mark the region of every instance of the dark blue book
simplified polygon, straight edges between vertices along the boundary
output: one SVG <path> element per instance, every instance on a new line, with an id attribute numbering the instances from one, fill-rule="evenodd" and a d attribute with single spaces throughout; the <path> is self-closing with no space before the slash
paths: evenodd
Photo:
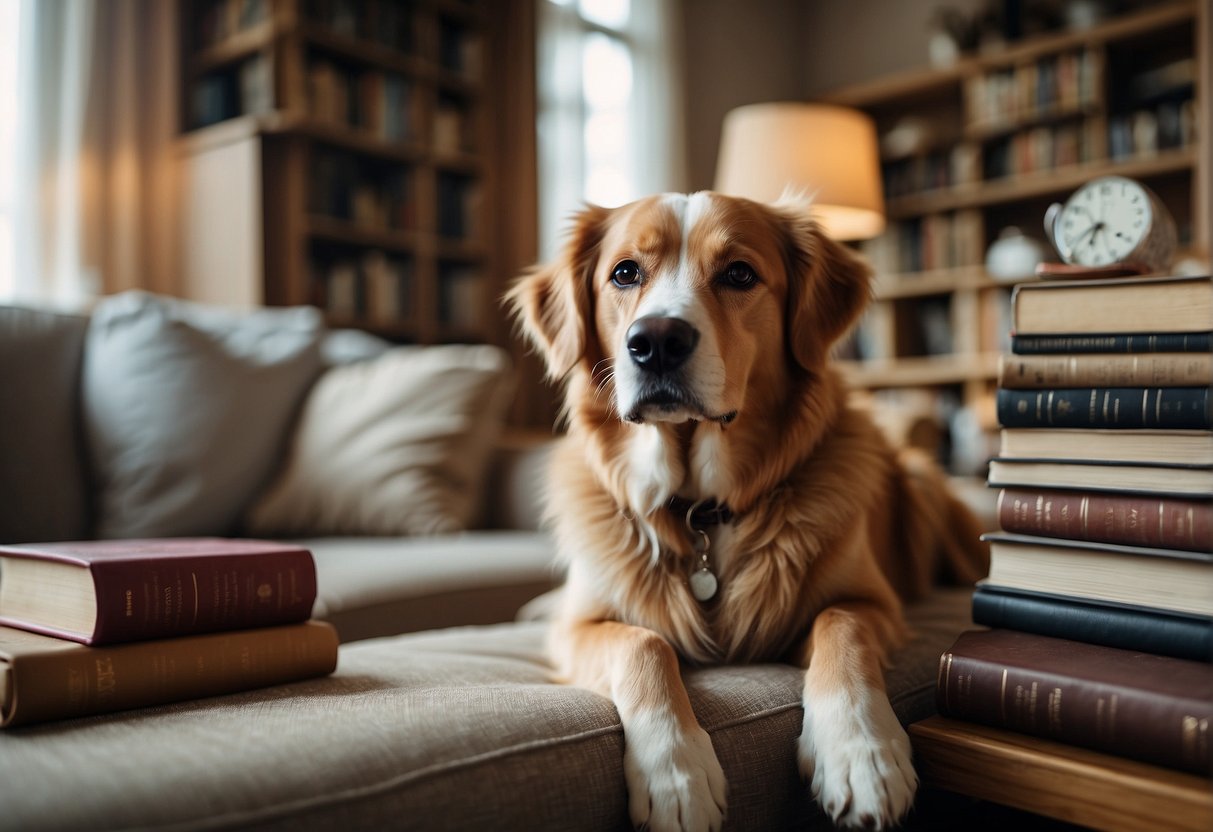
<path id="1" fill-rule="evenodd" d="M 1021 390 L 1002 388 L 997 392 L 997 412 L 1000 425 L 1010 428 L 1036 427 L 1110 429 L 1209 429 L 1213 424 L 1210 415 L 1210 387 L 1175 387 L 1171 388 L 1088 388 Z"/>
<path id="2" fill-rule="evenodd" d="M 997 586 L 983 582 L 975 589 L 972 605 L 974 623 L 994 628 L 1009 629 L 1082 642 L 1205 662 L 1213 662 L 1213 618 L 1131 605 L 1097 601 Z"/>
<path id="3" fill-rule="evenodd" d="M 1213 332 L 1189 332 L 1184 333 L 1131 334 L 1012 335 L 1011 342 L 1012 352 L 1021 355 L 1078 353 L 1151 353 L 1174 352 L 1213 352 Z"/>

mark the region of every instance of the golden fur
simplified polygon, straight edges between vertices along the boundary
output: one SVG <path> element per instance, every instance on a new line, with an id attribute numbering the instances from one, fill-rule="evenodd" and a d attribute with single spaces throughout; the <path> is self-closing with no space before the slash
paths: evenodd
<path id="1" fill-rule="evenodd" d="M 968 583 L 984 574 L 985 555 L 975 522 L 946 490 L 942 476 L 928 461 L 899 456 L 865 414 L 848 406 L 845 387 L 828 362 L 829 346 L 853 324 L 870 296 L 870 270 L 847 249 L 826 237 L 798 206 L 768 205 L 711 194 L 654 197 L 612 210 L 590 207 L 580 214 L 561 258 L 522 277 L 507 296 L 525 332 L 544 357 L 551 377 L 564 382 L 567 431 L 552 459 L 547 509 L 568 574 L 563 605 L 553 628 L 552 653 L 565 678 L 615 698 L 628 737 L 632 819 L 655 828 L 716 828 L 724 808 L 724 779 L 690 709 L 675 657 L 694 663 L 785 660 L 806 666 L 806 700 L 883 690 L 881 664 L 906 635 L 900 602 L 920 596 L 941 576 Z M 659 291 L 695 308 L 704 337 L 686 417 L 642 406 L 623 411 L 626 331 Z M 874 774 L 838 784 L 853 759 L 822 745 L 830 730 L 811 724 L 807 714 L 800 763 L 827 810 L 841 823 L 891 823 L 904 811 L 913 792 L 912 770 L 887 789 Z M 730 506 L 736 517 L 727 529 L 711 529 L 720 592 L 706 604 L 692 598 L 687 581 L 697 562 L 690 533 L 665 504 L 675 495 L 692 500 L 714 499 Z M 670 762 L 693 786 L 676 786 L 655 761 L 667 750 L 649 748 L 628 725 L 644 719 L 668 725 Z M 751 266 L 758 283 L 742 291 L 722 283 L 722 273 L 738 262 Z M 619 287 L 610 278 L 621 261 L 634 261 L 643 277 L 635 286 Z M 875 748 L 903 738 L 859 724 L 846 737 L 869 737 Z M 888 723 L 887 699 L 872 722 Z"/>

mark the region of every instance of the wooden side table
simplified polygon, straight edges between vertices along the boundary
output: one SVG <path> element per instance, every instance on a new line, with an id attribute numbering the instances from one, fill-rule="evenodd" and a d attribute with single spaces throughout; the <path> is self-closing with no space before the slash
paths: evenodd
<path id="1" fill-rule="evenodd" d="M 1139 832 L 1145 828 L 1207 832 L 1213 828 L 1213 782 L 1197 776 L 1013 733 L 933 716 L 908 727 L 914 750 L 916 767 L 923 785 L 1110 832 Z"/>

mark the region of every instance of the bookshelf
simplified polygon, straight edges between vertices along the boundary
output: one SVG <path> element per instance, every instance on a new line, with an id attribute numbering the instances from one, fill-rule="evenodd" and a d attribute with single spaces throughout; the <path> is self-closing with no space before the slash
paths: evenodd
<path id="1" fill-rule="evenodd" d="M 835 91 L 827 100 L 865 110 L 873 117 L 882 140 L 882 161 L 889 225 L 885 234 L 862 247 L 878 272 L 875 301 L 844 354 L 843 368 L 854 387 L 870 391 L 896 409 L 911 399 L 919 409 L 925 397 L 944 418 L 959 413 L 981 428 L 976 439 L 991 448 L 997 429 L 993 400 L 999 351 L 1007 349 L 1011 283 L 992 280 L 983 267 L 987 248 L 1005 227 L 1014 227 L 1043 243 L 1044 210 L 1091 178 L 1115 173 L 1141 180 L 1159 194 L 1177 220 L 1182 253 L 1207 262 L 1210 252 L 1213 158 L 1209 112 L 1213 98 L 1210 9 L 1206 2 L 1174 0 L 1140 5 L 1087 30 L 1037 35 L 993 53 L 967 57 L 949 68 L 902 73 Z M 952 435 L 952 473 L 982 477 L 980 449 L 954 454 L 962 438 Z"/>
<path id="2" fill-rule="evenodd" d="M 503 258 L 490 202 L 498 187 L 500 82 L 510 71 L 488 66 L 499 53 L 499 18 L 505 5 L 472 0 L 188 0 L 181 10 L 181 141 L 185 211 L 185 294 L 198 299 L 249 306 L 311 304 L 323 309 L 331 325 L 360 328 L 399 342 L 428 343 L 463 341 L 506 343 L 496 299 L 515 262 Z M 226 221 L 231 216 L 253 217 L 251 229 Z"/>

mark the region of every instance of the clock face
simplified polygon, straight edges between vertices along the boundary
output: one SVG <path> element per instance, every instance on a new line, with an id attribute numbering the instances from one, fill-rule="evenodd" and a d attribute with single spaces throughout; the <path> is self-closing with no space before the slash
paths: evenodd
<path id="1" fill-rule="evenodd" d="M 1063 259 L 1072 264 L 1087 266 L 1104 266 L 1124 261 L 1138 247 L 1149 231 L 1154 218 L 1150 198 L 1141 185 L 1127 178 L 1111 176 L 1094 180 L 1076 191 L 1066 203 L 1055 225 L 1055 243 Z"/>

